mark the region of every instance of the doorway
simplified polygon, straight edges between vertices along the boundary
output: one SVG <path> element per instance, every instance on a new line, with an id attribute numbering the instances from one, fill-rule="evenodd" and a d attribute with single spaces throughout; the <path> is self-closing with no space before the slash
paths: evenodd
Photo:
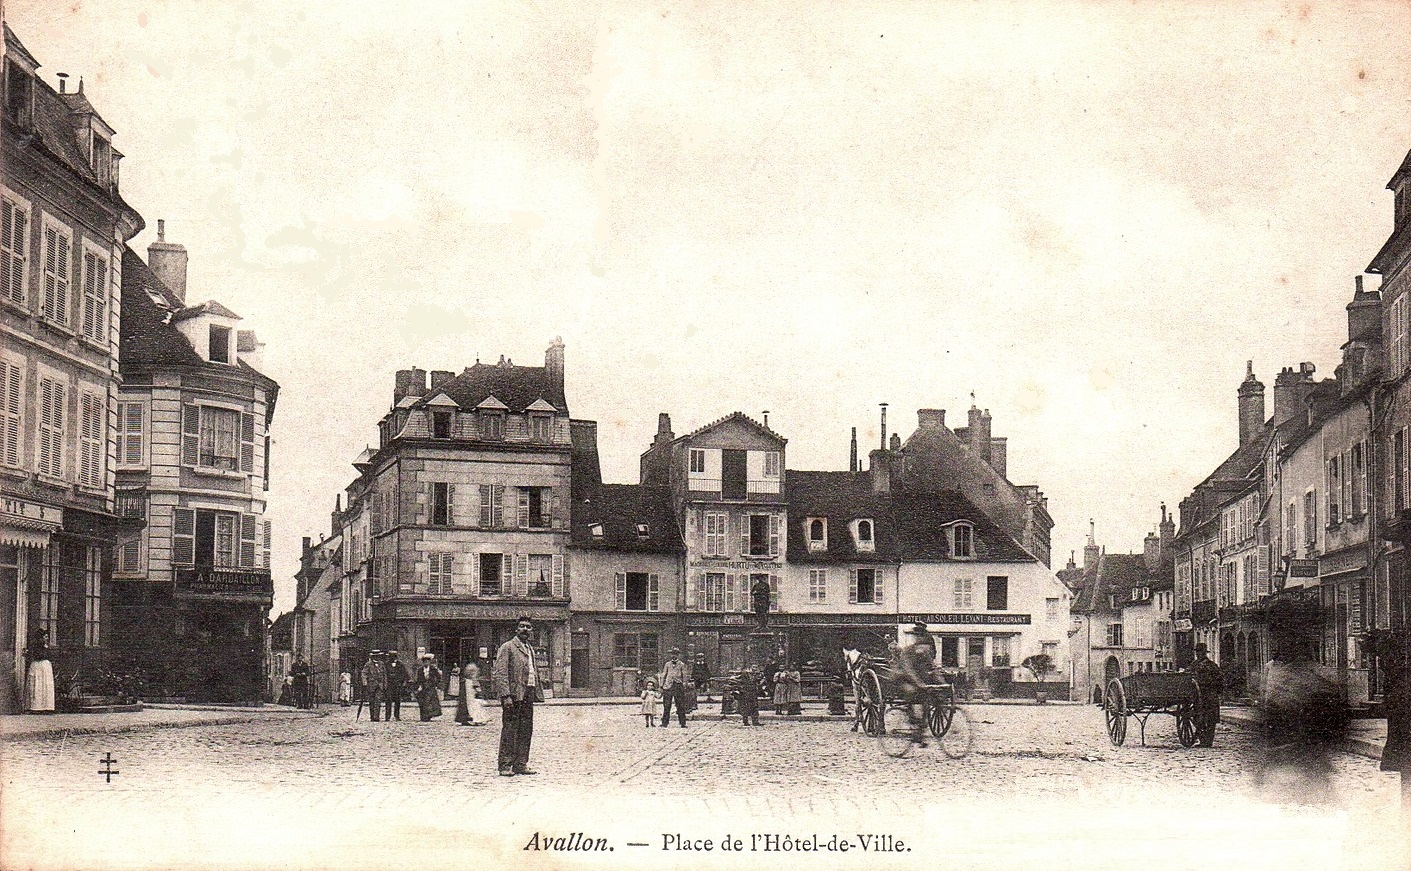
<path id="1" fill-rule="evenodd" d="M 571 634 L 570 678 L 570 689 L 577 690 L 585 690 L 590 688 L 590 672 L 589 637 L 588 632 L 580 632 L 576 631 Z"/>
<path id="2" fill-rule="evenodd" d="M 722 498 L 727 499 L 737 499 L 742 500 L 746 498 L 747 475 L 746 450 L 730 450 L 722 450 Z"/>
<path id="3" fill-rule="evenodd" d="M 721 638 L 719 646 L 719 659 L 720 673 L 725 674 L 742 670 L 745 666 L 744 647 L 742 638 L 737 637 Z"/>
<path id="4" fill-rule="evenodd" d="M 967 637 L 966 644 L 966 670 L 976 674 L 984 665 L 985 637 Z"/>

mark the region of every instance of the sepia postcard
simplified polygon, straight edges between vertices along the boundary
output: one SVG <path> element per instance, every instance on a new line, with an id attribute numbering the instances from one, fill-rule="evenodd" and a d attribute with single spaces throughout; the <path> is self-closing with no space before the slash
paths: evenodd
<path id="1" fill-rule="evenodd" d="M 1113 869 L 1411 869 L 1411 6 L 1401 0 L 1176 2 L 560 0 L 4 0 L 0 312 L 0 863 L 6 869 Z"/>

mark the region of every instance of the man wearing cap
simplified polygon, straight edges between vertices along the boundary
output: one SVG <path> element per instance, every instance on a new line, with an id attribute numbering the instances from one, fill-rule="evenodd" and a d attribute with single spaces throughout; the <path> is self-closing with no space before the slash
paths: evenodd
<path id="1" fill-rule="evenodd" d="M 400 721 L 400 706 L 408 684 L 411 680 L 411 676 L 406 666 L 399 659 L 399 654 L 397 650 L 390 650 L 385 667 L 386 677 L 385 719 L 389 721 L 393 719 Z"/>
<path id="2" fill-rule="evenodd" d="M 1194 647 L 1195 658 L 1189 668 L 1199 692 L 1199 701 L 1194 712 L 1194 723 L 1199 744 L 1203 747 L 1211 747 L 1213 743 L 1215 728 L 1219 720 L 1220 696 L 1223 689 L 1223 676 L 1219 666 L 1208 658 L 1208 646 L 1203 643 L 1197 643 Z"/>
<path id="3" fill-rule="evenodd" d="M 370 719 L 374 722 L 379 721 L 380 708 L 386 691 L 386 673 L 381 660 L 382 652 L 378 650 L 372 650 L 366 663 L 361 667 L 360 674 L 363 683 L 365 698 L 369 707 Z"/>
<path id="4" fill-rule="evenodd" d="M 533 704 L 543 700 L 541 680 L 532 646 L 533 626 L 531 617 L 521 615 L 516 622 L 516 635 L 502 644 L 498 649 L 492 669 L 492 689 L 502 706 L 502 729 L 498 754 L 498 771 L 501 776 L 532 775 L 538 773 L 527 766 L 533 730 Z"/>
<path id="5" fill-rule="evenodd" d="M 674 648 L 670 651 L 671 657 L 663 667 L 659 675 L 659 682 L 663 696 L 662 728 L 668 727 L 674 699 L 677 706 L 677 716 L 681 728 L 686 728 L 686 710 L 684 693 L 686 677 L 686 667 L 680 656 L 680 649 Z"/>

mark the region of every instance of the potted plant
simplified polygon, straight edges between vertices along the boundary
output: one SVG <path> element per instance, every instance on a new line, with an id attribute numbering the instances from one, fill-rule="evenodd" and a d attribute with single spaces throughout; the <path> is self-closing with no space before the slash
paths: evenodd
<path id="1" fill-rule="evenodd" d="M 1036 703 L 1043 704 L 1047 702 L 1047 694 L 1044 690 L 1044 682 L 1046 675 L 1056 672 L 1052 659 L 1048 654 L 1040 653 L 1028 657 L 1022 662 L 1022 666 L 1030 671 L 1034 676 L 1037 684 L 1035 696 Z"/>

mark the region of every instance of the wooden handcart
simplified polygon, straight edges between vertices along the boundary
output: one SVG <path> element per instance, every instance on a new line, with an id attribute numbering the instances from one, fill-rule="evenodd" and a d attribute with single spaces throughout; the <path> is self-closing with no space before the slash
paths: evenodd
<path id="1" fill-rule="evenodd" d="M 1145 747 L 1145 728 L 1147 719 L 1154 713 L 1172 714 L 1176 720 L 1178 740 L 1183 747 L 1192 747 L 1197 741 L 1196 715 L 1199 707 L 1200 691 L 1192 675 L 1184 672 L 1148 672 L 1134 674 L 1109 681 L 1104 700 L 1104 709 L 1107 732 L 1113 745 L 1120 746 L 1125 742 L 1128 718 L 1136 718 L 1140 727 L 1141 743 Z"/>

